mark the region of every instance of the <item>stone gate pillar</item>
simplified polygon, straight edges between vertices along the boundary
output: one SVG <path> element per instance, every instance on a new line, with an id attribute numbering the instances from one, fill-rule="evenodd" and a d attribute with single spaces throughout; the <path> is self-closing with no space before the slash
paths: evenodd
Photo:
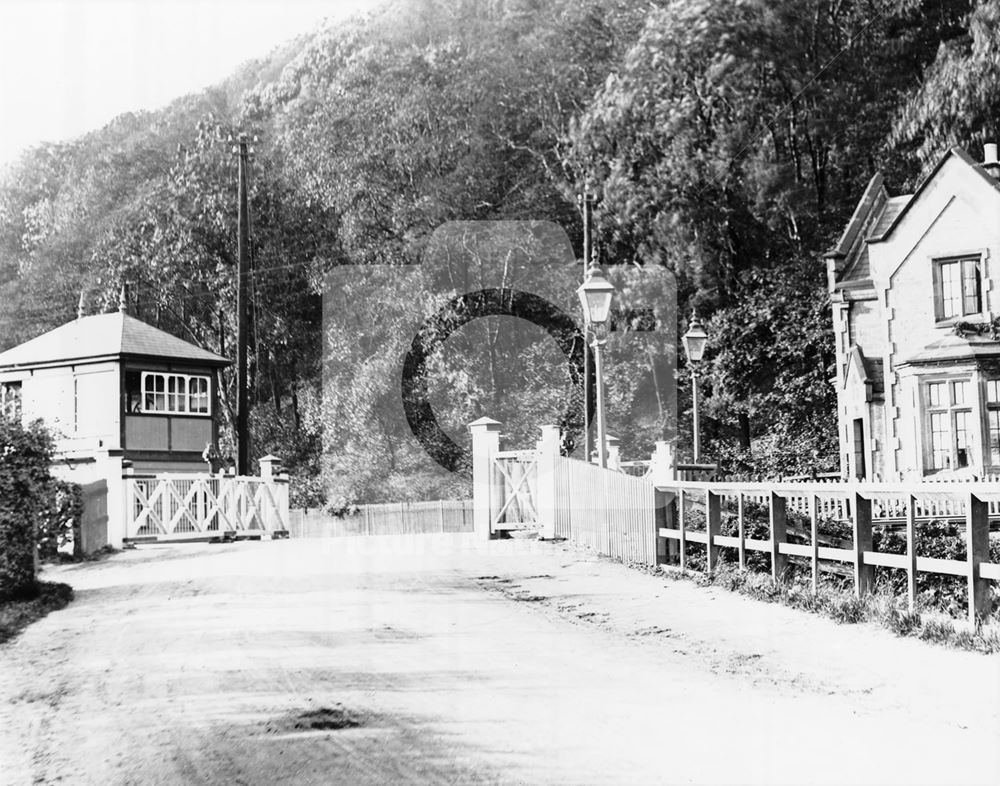
<path id="1" fill-rule="evenodd" d="M 557 463 L 560 457 L 560 447 L 561 435 L 558 425 L 541 426 L 542 437 L 537 444 L 538 453 L 537 462 L 537 510 L 540 539 L 552 539 L 556 537 L 557 496 L 556 492 L 557 470 Z"/>

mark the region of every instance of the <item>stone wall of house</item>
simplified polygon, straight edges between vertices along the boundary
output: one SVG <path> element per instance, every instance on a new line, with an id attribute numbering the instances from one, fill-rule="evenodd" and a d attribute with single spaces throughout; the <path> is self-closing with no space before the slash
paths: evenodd
<path id="1" fill-rule="evenodd" d="M 997 294 L 1000 289 L 1000 192 L 959 158 L 951 156 L 908 211 L 887 241 L 870 244 L 870 257 L 877 291 L 881 293 L 886 305 L 887 378 L 886 403 L 889 420 L 886 432 L 888 472 L 912 473 L 921 465 L 918 402 L 913 399 L 920 393 L 900 378 L 900 364 L 929 345 L 949 335 L 953 327 L 935 323 L 933 266 L 936 259 L 983 252 L 984 258 L 984 308 L 998 310 Z"/>

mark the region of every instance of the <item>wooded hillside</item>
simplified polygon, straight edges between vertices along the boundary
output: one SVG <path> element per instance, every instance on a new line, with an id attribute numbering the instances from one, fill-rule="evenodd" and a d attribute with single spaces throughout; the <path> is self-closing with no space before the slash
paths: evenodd
<path id="1" fill-rule="evenodd" d="M 379 264 L 417 270 L 435 231 L 451 222 L 546 221 L 565 230 L 575 257 L 581 257 L 581 216 L 576 196 L 586 184 L 598 193 L 597 240 L 602 262 L 671 270 L 680 286 L 678 310 L 655 317 L 685 324 L 692 307 L 708 322 L 710 367 L 706 383 L 711 443 L 705 453 L 767 471 L 836 466 L 832 346 L 822 253 L 837 237 L 871 174 L 882 168 L 892 189 L 910 188 L 944 148 L 957 143 L 977 156 L 984 141 L 997 141 L 1000 101 L 1000 0 L 397 0 L 374 15 L 308 33 L 200 95 L 184 97 L 158 112 L 129 114 L 82 138 L 29 150 L 0 180 L 0 350 L 72 319 L 81 303 L 89 314 L 115 307 L 124 282 L 134 315 L 229 357 L 235 345 L 235 166 L 229 137 L 242 130 L 256 138 L 251 181 L 253 284 L 253 453 L 283 455 L 297 477 L 297 502 L 384 500 L 458 493 L 461 479 L 432 471 L 396 421 L 401 382 L 393 369 L 414 338 L 406 329 L 467 288 L 418 275 L 384 280 L 373 292 L 347 271 Z M 552 340 L 540 329 L 506 317 L 469 325 L 429 361 L 426 393 L 444 430 L 460 443 L 465 422 L 485 414 L 497 418 L 522 442 L 538 423 L 559 421 L 577 391 Z M 609 361 L 609 420 L 630 459 L 646 454 L 668 420 L 658 375 L 668 357 L 623 351 Z M 680 374 L 680 429 L 689 431 L 687 374 Z M 230 422 L 235 400 L 232 375 L 225 375 L 223 399 Z"/>

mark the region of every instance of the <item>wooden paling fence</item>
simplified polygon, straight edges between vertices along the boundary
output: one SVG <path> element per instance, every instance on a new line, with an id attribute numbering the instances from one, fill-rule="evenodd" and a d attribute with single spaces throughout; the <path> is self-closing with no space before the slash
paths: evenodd
<path id="1" fill-rule="evenodd" d="M 319 510 L 291 510 L 290 515 L 290 535 L 297 538 L 444 533 L 461 533 L 473 531 L 473 506 L 471 500 L 439 500 L 432 501 L 370 504 L 352 507 L 344 516 L 334 516 Z"/>
<path id="2" fill-rule="evenodd" d="M 554 535 L 627 563 L 656 564 L 656 544 L 652 527 L 655 517 L 656 491 L 649 481 L 573 459 L 558 456 L 553 458 L 552 477 L 555 498 L 554 513 Z"/>
<path id="3" fill-rule="evenodd" d="M 822 483 L 702 483 L 678 481 L 657 484 L 658 491 L 667 494 L 665 524 L 658 529 L 659 536 L 675 543 L 681 568 L 687 567 L 688 544 L 695 543 L 705 545 L 708 571 L 718 564 L 721 547 L 737 549 L 740 568 L 745 567 L 747 551 L 760 551 L 770 555 L 772 575 L 777 579 L 787 567 L 789 555 L 807 559 L 811 567 L 813 592 L 817 590 L 821 560 L 850 564 L 853 568 L 855 591 L 859 597 L 871 591 L 876 565 L 906 571 L 909 603 L 911 610 L 916 602 L 916 574 L 933 573 L 965 577 L 968 591 L 968 618 L 971 623 L 989 610 L 990 596 L 989 581 L 1000 581 L 1000 564 L 990 563 L 989 544 L 990 507 L 1000 501 L 1000 486 L 992 483 L 926 484 Z M 945 510 L 948 518 L 963 520 L 966 551 L 965 560 L 924 557 L 916 553 L 917 532 L 922 519 L 942 517 Z M 873 548 L 873 525 L 900 517 L 905 521 L 905 554 L 876 553 Z M 851 521 L 853 540 L 849 549 L 821 545 L 818 526 L 825 512 L 835 511 L 838 518 Z M 747 536 L 746 503 L 763 503 L 768 509 L 768 540 L 751 539 Z M 810 520 L 809 544 L 787 542 L 789 510 L 804 512 Z M 724 501 L 735 507 L 738 531 L 734 537 L 720 534 Z M 689 529 L 692 503 L 703 508 L 704 530 Z"/>

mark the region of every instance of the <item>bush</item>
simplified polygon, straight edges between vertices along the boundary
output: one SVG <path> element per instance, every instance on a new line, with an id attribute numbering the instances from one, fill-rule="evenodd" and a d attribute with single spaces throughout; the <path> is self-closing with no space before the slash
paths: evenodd
<path id="1" fill-rule="evenodd" d="M 944 612 L 955 617 L 963 617 L 967 609 L 967 594 L 966 579 L 962 576 L 917 572 L 916 586 L 920 607 Z M 967 555 L 963 525 L 955 522 L 935 520 L 918 524 L 916 530 L 916 552 L 918 556 L 964 561 Z M 873 545 L 875 551 L 893 554 L 906 554 L 906 532 L 889 530 L 884 527 L 874 527 L 873 532 Z M 907 576 L 905 571 L 891 568 L 875 567 L 876 583 L 889 589 L 893 593 L 905 596 L 907 589 Z M 991 537 L 990 548 L 990 562 L 1000 563 L 1000 540 Z"/>
<path id="2" fill-rule="evenodd" d="M 17 420 L 0 416 L 0 598 L 30 598 L 36 593 L 35 570 L 36 548 L 35 529 L 42 519 L 50 503 L 51 479 L 49 472 L 53 449 L 52 438 L 39 421 L 25 427 Z"/>
<path id="3" fill-rule="evenodd" d="M 38 582 L 32 598 L 7 601 L 0 605 L 0 644 L 10 640 L 31 623 L 54 611 L 65 607 L 73 599 L 73 590 L 69 585 L 58 583 Z"/>
<path id="4" fill-rule="evenodd" d="M 52 479 L 50 486 L 48 504 L 39 523 L 37 534 L 37 543 L 39 558 L 50 560 L 57 558 L 59 548 L 72 540 L 77 552 L 80 545 L 80 533 L 79 528 L 83 510 L 82 488 L 78 484 L 56 479 Z"/>

